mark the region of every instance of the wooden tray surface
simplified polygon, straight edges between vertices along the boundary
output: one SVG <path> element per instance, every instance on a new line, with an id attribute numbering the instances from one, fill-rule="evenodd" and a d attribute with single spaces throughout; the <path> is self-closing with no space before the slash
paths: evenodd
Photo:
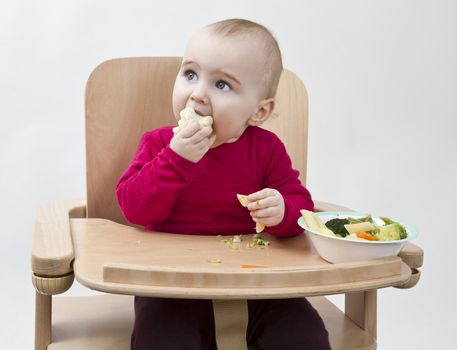
<path id="1" fill-rule="evenodd" d="M 231 248 L 219 236 L 183 235 L 145 231 L 101 219 L 71 219 L 71 229 L 76 258 L 74 265 L 75 275 L 79 282 L 93 289 L 114 293 L 164 297 L 228 299 L 291 297 L 330 294 L 385 287 L 400 284 L 408 280 L 411 273 L 409 268 L 398 256 L 367 261 L 338 264 L 331 264 L 320 258 L 305 234 L 293 238 L 277 239 L 267 234 L 261 234 L 271 244 L 267 247 L 245 247 L 252 239 L 252 235 L 242 235 L 242 241 Z"/>

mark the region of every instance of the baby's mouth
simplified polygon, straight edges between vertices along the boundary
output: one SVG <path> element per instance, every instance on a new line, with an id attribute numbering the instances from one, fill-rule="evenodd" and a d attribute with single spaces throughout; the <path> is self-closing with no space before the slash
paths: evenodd
<path id="1" fill-rule="evenodd" d="M 194 109 L 196 114 L 200 115 L 201 116 L 207 116 L 212 114 L 206 113 L 204 113 L 197 109 Z"/>
<path id="2" fill-rule="evenodd" d="M 189 106 L 187 107 L 192 107 L 194 109 L 195 113 L 199 115 L 200 116 L 212 116 L 212 114 L 210 113 L 206 113 L 193 106 Z"/>

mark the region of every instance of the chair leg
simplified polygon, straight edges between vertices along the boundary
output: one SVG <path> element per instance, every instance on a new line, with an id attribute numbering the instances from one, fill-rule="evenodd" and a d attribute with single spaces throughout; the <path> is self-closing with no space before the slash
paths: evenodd
<path id="1" fill-rule="evenodd" d="M 35 350 L 46 350 L 48 345 L 51 343 L 51 325 L 52 303 L 52 295 L 46 295 L 36 292 L 35 311 Z"/>
<path id="2" fill-rule="evenodd" d="M 51 321 L 52 313 L 52 295 L 63 293 L 70 288 L 73 282 L 74 278 L 73 272 L 70 272 L 61 276 L 43 277 L 32 273 L 32 282 L 36 290 L 35 313 L 35 350 L 46 350 L 52 339 L 52 325 Z"/>
<path id="3" fill-rule="evenodd" d="M 377 290 L 371 290 L 367 291 L 345 293 L 345 314 L 350 318 L 361 328 L 365 330 L 376 339 L 377 335 Z"/>

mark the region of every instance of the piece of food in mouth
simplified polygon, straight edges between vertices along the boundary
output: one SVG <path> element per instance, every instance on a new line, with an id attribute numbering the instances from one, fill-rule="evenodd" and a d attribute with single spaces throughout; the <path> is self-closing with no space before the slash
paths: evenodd
<path id="1" fill-rule="evenodd" d="M 213 124 L 213 117 L 211 116 L 201 116 L 195 112 L 195 110 L 191 107 L 187 107 L 180 112 L 180 119 L 178 122 L 178 126 L 173 128 L 173 133 L 176 134 L 178 133 L 188 125 L 194 121 L 197 121 L 200 125 L 201 127 L 210 126 Z"/>
<path id="2" fill-rule="evenodd" d="M 243 207 L 247 207 L 249 203 L 248 196 L 246 195 L 237 194 L 237 197 L 240 203 Z M 257 222 L 256 225 L 256 233 L 260 233 L 265 229 L 265 225 Z"/>

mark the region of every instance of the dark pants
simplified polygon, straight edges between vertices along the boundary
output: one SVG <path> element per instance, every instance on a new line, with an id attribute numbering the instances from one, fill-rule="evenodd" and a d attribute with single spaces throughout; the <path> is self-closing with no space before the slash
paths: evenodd
<path id="1" fill-rule="evenodd" d="M 131 350 L 210 350 L 217 349 L 215 335 L 215 329 L 212 302 L 208 300 L 175 299 L 135 297 L 135 322 L 131 342 Z M 258 345 L 261 349 L 270 350 L 301 350 L 305 349 L 314 350 L 325 350 L 330 349 L 327 332 L 320 316 L 305 298 L 290 299 L 248 300 L 248 307 L 249 319 L 247 331 L 247 345 Z"/>

